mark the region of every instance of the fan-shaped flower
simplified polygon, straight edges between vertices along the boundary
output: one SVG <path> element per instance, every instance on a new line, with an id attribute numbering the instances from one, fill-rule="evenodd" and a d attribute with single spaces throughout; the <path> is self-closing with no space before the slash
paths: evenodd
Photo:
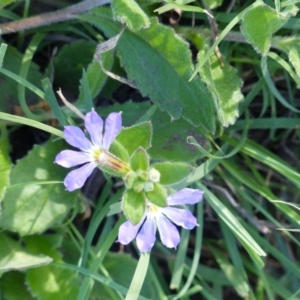
<path id="1" fill-rule="evenodd" d="M 66 168 L 82 165 L 77 169 L 70 172 L 66 177 L 64 181 L 64 185 L 68 191 L 72 191 L 81 188 L 84 184 L 86 180 L 91 174 L 96 167 L 106 167 L 121 173 L 129 171 L 129 167 L 122 161 L 113 155 L 108 151 L 110 146 L 121 130 L 122 124 L 121 113 L 111 113 L 107 118 L 105 122 L 105 129 L 103 134 L 104 123 L 102 119 L 95 111 L 87 113 L 84 120 L 85 126 L 90 138 L 90 141 L 79 127 L 73 126 L 66 126 L 64 132 L 65 140 L 71 145 L 81 150 L 82 151 L 64 150 L 57 155 L 54 162 Z"/>
<path id="2" fill-rule="evenodd" d="M 188 209 L 180 207 L 181 206 L 189 204 L 195 204 L 201 201 L 203 197 L 203 192 L 199 190 L 185 188 L 171 195 L 167 199 L 168 203 L 168 207 L 159 207 L 149 202 L 147 204 L 146 212 L 139 224 L 134 225 L 128 220 L 119 227 L 118 242 L 126 245 L 132 241 L 136 236 L 137 247 L 142 252 L 149 252 L 152 248 L 155 242 L 156 228 L 158 230 L 162 243 L 169 248 L 176 248 L 180 241 L 180 238 L 178 230 L 174 224 L 190 230 L 197 226 L 197 220 Z"/>

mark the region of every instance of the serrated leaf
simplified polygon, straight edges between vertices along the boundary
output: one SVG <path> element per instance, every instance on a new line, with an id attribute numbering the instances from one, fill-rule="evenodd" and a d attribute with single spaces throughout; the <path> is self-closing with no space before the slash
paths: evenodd
<path id="1" fill-rule="evenodd" d="M 144 122 L 146 123 L 141 123 L 127 128 L 123 128 L 117 137 L 116 140 L 121 143 L 128 152 L 130 156 L 137 148 L 141 147 L 145 149 L 147 149 L 151 146 L 152 132 L 152 127 L 151 122 Z"/>
<path id="2" fill-rule="evenodd" d="M 54 142 L 51 140 L 43 145 L 35 146 L 24 159 L 20 160 L 13 169 L 10 176 L 10 181 L 12 186 L 20 184 L 22 186 L 15 189 L 11 188 L 7 191 L 3 200 L 2 227 L 12 231 L 16 231 L 21 235 L 27 235 L 35 233 L 40 233 L 55 225 L 61 224 L 66 216 L 74 205 L 76 200 L 76 193 L 67 192 L 62 184 L 58 183 L 50 184 L 32 184 L 32 182 L 57 181 L 62 181 L 69 171 L 53 163 L 56 155 L 63 149 L 67 147 L 62 140 Z"/>
<path id="3" fill-rule="evenodd" d="M 137 170 L 147 171 L 149 167 L 149 157 L 147 153 L 144 149 L 140 147 L 134 152 L 131 158 L 131 162 L 130 164 L 133 171 L 139 171 Z"/>
<path id="4" fill-rule="evenodd" d="M 53 259 L 48 256 L 37 254 L 33 254 L 24 249 L 20 244 L 12 239 L 5 233 L 0 233 L 0 239 L 1 243 L 0 252 L 0 272 L 12 270 L 23 270 L 29 268 L 35 267 L 46 264 L 49 264 Z"/>
<path id="5" fill-rule="evenodd" d="M 158 206 L 163 207 L 167 206 L 167 195 L 166 191 L 163 187 L 163 186 L 157 183 L 154 183 L 154 187 L 153 191 L 144 193 L 149 201 Z"/>
<path id="6" fill-rule="evenodd" d="M 91 63 L 88 66 L 86 72 L 89 90 L 90 90 L 91 97 L 94 98 L 98 95 L 106 82 L 108 77 L 107 76 L 102 70 L 97 60 L 93 59 Z M 109 71 L 111 70 L 114 60 L 114 53 L 111 51 L 112 52 L 108 52 L 101 54 L 102 62 L 105 69 Z M 79 88 L 80 92 L 78 100 L 75 106 L 80 105 L 84 102 L 83 79 L 80 80 L 81 83 Z"/>
<path id="7" fill-rule="evenodd" d="M 25 283 L 25 273 L 23 272 L 15 271 L 11 271 L 3 274 L 1 277 L 0 285 L 1 295 L 3 299 L 10 300 L 16 300 L 20 299 L 20 295 L 22 295 L 22 300 L 33 300 L 33 298 L 29 292 Z"/>
<path id="8" fill-rule="evenodd" d="M 150 21 L 148 17 L 134 0 L 113 0 L 112 3 L 112 9 L 113 15 L 115 20 L 119 21 L 124 24 L 124 23 L 128 26 L 130 30 L 136 31 L 141 29 L 143 27 L 145 28 L 150 26 Z"/>
<path id="9" fill-rule="evenodd" d="M 283 24 L 288 20 L 281 15 L 276 13 L 276 11 L 270 7 L 265 5 L 261 5 L 263 6 L 256 7 L 252 9 L 245 14 L 243 18 L 243 22 L 241 28 L 242 32 L 246 38 L 252 45 L 254 49 L 264 55 L 270 49 L 272 35 L 281 28 Z"/>
<path id="10" fill-rule="evenodd" d="M 4 129 L 3 128 L 1 132 L 2 136 L 0 140 L 0 175 L 1 173 L 0 180 L 0 203 L 5 193 L 7 187 L 9 183 L 9 177 L 11 166 L 11 162 L 8 153 L 8 147 L 9 143 L 7 135 Z"/>
<path id="11" fill-rule="evenodd" d="M 170 162 L 159 162 L 152 165 L 160 174 L 160 180 L 159 182 L 163 185 L 169 185 L 173 184 L 182 180 L 186 177 L 192 172 L 193 168 L 193 167 L 187 164 L 182 163 Z"/>
<path id="12" fill-rule="evenodd" d="M 244 98 L 243 94 L 241 93 L 241 89 L 243 82 L 240 77 L 236 75 L 236 70 L 224 61 L 222 66 L 216 54 L 214 52 L 210 57 L 206 64 L 200 69 L 200 73 L 202 78 L 206 83 L 214 98 L 216 103 L 218 116 L 223 126 L 227 127 L 228 125 L 232 125 L 235 121 L 239 114 L 238 105 Z M 199 53 L 198 60 L 201 61 L 205 55 L 205 51 L 200 51 Z"/>
<path id="13" fill-rule="evenodd" d="M 143 95 L 149 95 L 152 101 L 160 106 L 160 110 L 166 110 L 173 120 L 178 119 L 182 117 L 195 126 L 201 126 L 205 131 L 213 133 L 215 130 L 215 106 L 211 95 L 202 81 L 199 77 L 190 82 L 188 81 L 194 70 L 188 43 L 175 34 L 172 29 L 158 23 L 156 19 L 152 18 L 150 27 L 139 31 L 135 33 L 127 30 L 125 30 L 117 44 L 117 49 L 120 53 L 121 61 L 127 72 L 129 79 L 135 81 Z M 114 23 L 108 19 L 108 11 L 102 9 L 98 9 L 85 16 L 81 16 L 81 18 L 97 26 L 102 30 L 110 37 L 114 36 L 120 32 L 120 28 Z M 97 17 L 91 15 L 97 13 Z"/>
<path id="14" fill-rule="evenodd" d="M 129 219 L 131 223 L 135 225 L 139 223 L 143 216 L 145 212 L 146 206 L 146 200 L 145 196 L 143 192 L 137 192 L 132 189 L 128 189 L 130 190 L 126 190 L 123 196 L 122 201 L 122 207 L 127 219 Z"/>
<path id="15" fill-rule="evenodd" d="M 42 300 L 48 300 L 55 299 L 59 300 L 72 299 L 76 299 L 79 291 L 79 282 L 75 273 L 70 270 L 58 267 L 50 264 L 50 265 L 40 267 L 32 269 L 26 271 L 27 276 L 26 277 L 27 284 L 32 294 Z M 62 236 L 57 235 L 41 236 L 34 235 L 36 236 L 28 236 L 24 238 L 28 249 L 33 253 L 41 253 L 46 254 L 52 257 L 54 261 L 62 263 L 61 255 L 55 248 L 62 242 Z M 48 280 L 41 280 L 42 277 Z"/>

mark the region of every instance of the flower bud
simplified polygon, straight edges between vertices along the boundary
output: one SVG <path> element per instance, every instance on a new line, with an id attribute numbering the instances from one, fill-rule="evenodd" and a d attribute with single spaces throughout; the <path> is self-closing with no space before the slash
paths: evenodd
<path id="1" fill-rule="evenodd" d="M 151 179 L 151 181 L 156 183 L 160 181 L 160 172 L 155 169 L 156 168 L 151 168 L 148 172 L 148 177 L 150 181 Z"/>

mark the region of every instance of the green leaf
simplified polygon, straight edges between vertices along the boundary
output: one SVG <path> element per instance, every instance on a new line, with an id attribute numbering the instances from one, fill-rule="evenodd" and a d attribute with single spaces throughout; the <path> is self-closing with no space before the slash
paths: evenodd
<path id="1" fill-rule="evenodd" d="M 110 154 L 111 153 L 122 160 L 123 161 L 127 163 L 129 163 L 129 156 L 128 152 L 122 144 L 116 140 L 114 140 L 109 149 Z"/>
<path id="2" fill-rule="evenodd" d="M 138 264 L 130 285 L 128 292 L 126 296 L 126 300 L 129 300 L 138 299 L 148 270 L 149 268 L 150 257 L 150 253 L 142 253 L 140 256 Z"/>
<path id="3" fill-rule="evenodd" d="M 15 0 L 1 0 L 0 6 L 0 10 L 4 7 L 10 4 L 15 2 Z"/>
<path id="4" fill-rule="evenodd" d="M 139 223 L 143 216 L 145 212 L 146 206 L 146 199 L 144 193 L 140 192 L 136 192 L 132 189 L 128 189 L 130 190 L 126 190 L 123 196 L 122 201 L 122 207 L 127 219 L 129 219 L 131 223 L 135 225 Z"/>
<path id="5" fill-rule="evenodd" d="M 10 158 L 9 157 L 8 152 L 8 148 L 9 144 L 8 137 L 6 131 L 3 126 L 1 133 L 2 135 L 0 141 L 0 175 L 1 173 L 0 180 L 0 203 L 5 194 L 6 188 L 9 184 L 9 177 L 11 166 Z"/>
<path id="6" fill-rule="evenodd" d="M 20 295 L 22 295 L 22 300 L 33 300 L 32 296 L 29 292 L 27 287 L 25 283 L 25 273 L 23 272 L 15 271 L 11 271 L 5 273 L 1 276 L 0 287 L 3 299 L 10 300 L 16 300 L 20 299 Z"/>
<path id="7" fill-rule="evenodd" d="M 202 155 L 196 148 L 187 143 L 187 136 L 192 135 L 202 147 L 205 147 L 206 140 L 204 137 L 204 133 L 201 127 L 192 127 L 186 120 L 182 119 L 171 121 L 170 117 L 167 113 L 156 110 L 154 114 L 151 117 L 153 129 L 152 146 L 147 151 L 153 159 L 160 159 L 183 162 L 189 162 L 201 157 Z M 114 111 L 123 111 L 122 120 L 125 126 L 129 126 L 137 122 L 140 118 L 144 116 L 148 119 L 147 115 L 147 111 L 150 112 L 153 107 L 149 102 L 136 103 L 129 101 L 122 104 L 116 104 L 112 106 L 101 108 L 100 114 L 105 116 Z"/>
<path id="8" fill-rule="evenodd" d="M 272 35 L 282 27 L 287 20 L 281 15 L 276 13 L 276 11 L 270 7 L 265 5 L 261 5 L 263 6 L 253 8 L 244 15 L 241 30 L 247 40 L 251 43 L 255 50 L 259 52 L 264 55 L 270 49 Z"/>
<path id="9" fill-rule="evenodd" d="M 208 61 L 200 70 L 200 74 L 202 78 L 206 83 L 214 98 L 216 104 L 218 116 L 223 126 L 227 127 L 228 125 L 232 125 L 235 121 L 239 114 L 238 108 L 238 104 L 244 99 L 241 89 L 243 82 L 240 77 L 236 75 L 236 70 L 224 61 L 222 66 L 216 54 L 215 53 L 210 56 Z M 199 52 L 198 60 L 200 61 L 204 58 L 207 49 Z"/>
<path id="10" fill-rule="evenodd" d="M 23 248 L 19 243 L 12 239 L 6 234 L 3 231 L 0 235 L 1 244 L 0 251 L 0 272 L 12 270 L 23 270 L 29 268 L 35 267 L 46 264 L 49 264 L 53 259 L 48 256 L 39 254 L 33 254 Z"/>
<path id="11" fill-rule="evenodd" d="M 242 272 L 231 264 L 225 255 L 220 251 L 216 248 L 209 246 L 209 248 L 212 252 L 216 259 L 221 269 L 224 273 L 225 275 L 232 284 L 236 291 L 238 295 L 244 298 L 247 298 L 249 294 L 249 286 L 247 282 L 245 280 Z"/>
<path id="12" fill-rule="evenodd" d="M 152 18 L 150 27 L 139 31 L 135 33 L 127 30 L 125 30 L 117 44 L 117 49 L 120 53 L 121 61 L 127 72 L 129 79 L 135 81 L 143 95 L 148 95 L 154 103 L 159 105 L 161 110 L 166 110 L 173 120 L 178 119 L 182 117 L 195 126 L 200 127 L 205 131 L 213 133 L 215 130 L 215 107 L 212 97 L 203 81 L 199 77 L 191 82 L 188 81 L 194 70 L 188 43 L 175 34 L 172 29 L 158 23 L 157 19 Z M 87 15 L 79 17 L 99 27 L 104 33 L 110 37 L 114 36 L 120 32 L 120 28 L 114 23 L 108 19 L 108 11 L 103 9 L 96 9 Z M 98 14 L 96 18 L 93 14 Z"/>
<path id="13" fill-rule="evenodd" d="M 214 209 L 217 214 L 231 230 L 243 245 L 258 267 L 262 268 L 264 264 L 260 256 L 265 256 L 266 254 L 260 246 L 256 242 L 240 223 L 227 207 L 212 193 L 203 185 L 200 183 L 198 183 L 199 187 L 205 192 L 205 197 L 210 206 Z"/>
<path id="14" fill-rule="evenodd" d="M 5 196 L 3 201 L 2 224 L 3 228 L 17 232 L 21 235 L 26 235 L 36 233 L 40 233 L 53 226 L 62 223 L 72 207 L 73 209 L 76 199 L 76 193 L 67 192 L 62 184 L 39 184 L 39 182 L 44 183 L 48 181 L 62 181 L 68 171 L 61 167 L 53 163 L 55 158 L 59 151 L 66 147 L 62 140 L 54 142 L 51 140 L 43 145 L 35 146 L 24 159 L 20 160 L 11 172 L 10 179 L 11 185 Z"/>
<path id="15" fill-rule="evenodd" d="M 154 187 L 153 191 L 144 193 L 149 201 L 158 206 L 163 207 L 167 206 L 167 195 L 166 191 L 163 187 L 163 186 L 157 183 L 154 183 Z"/>
<path id="16" fill-rule="evenodd" d="M 27 276 L 26 277 L 27 284 L 33 295 L 42 300 L 48 300 L 55 299 L 59 300 L 72 299 L 76 299 L 78 294 L 80 285 L 76 273 L 50 264 L 50 265 L 32 269 L 26 271 Z M 58 235 L 42 236 L 38 236 L 29 236 L 24 238 L 28 249 L 33 253 L 38 254 L 42 253 L 51 256 L 55 262 L 62 262 L 61 255 L 56 249 L 61 243 L 63 237 Z M 41 280 L 42 277 L 48 280 Z"/>
<path id="17" fill-rule="evenodd" d="M 204 137 L 204 133 L 201 127 L 192 127 L 186 120 L 182 119 L 172 121 L 168 115 L 164 112 L 156 111 L 152 117 L 153 131 L 152 145 L 148 152 L 153 159 L 162 159 L 174 161 L 185 162 L 189 162 L 201 157 L 201 155 L 196 148 L 187 143 L 187 136 L 192 135 L 198 142 L 200 144 L 205 147 L 206 140 Z"/>
<path id="18" fill-rule="evenodd" d="M 114 282 L 128 288 L 133 277 L 135 270 L 137 266 L 137 260 L 132 257 L 131 255 L 123 253 L 108 253 L 103 261 L 103 266 L 107 271 Z M 112 291 L 108 292 L 109 288 L 101 282 L 95 281 L 95 282 L 91 296 L 91 298 L 99 299 L 99 295 L 101 299 L 111 299 L 111 292 Z M 158 297 L 153 296 L 156 292 L 152 284 L 151 277 L 148 271 L 140 294 L 149 299 L 158 299 Z"/>
<path id="19" fill-rule="evenodd" d="M 1 83 L 0 106 L 0 112 L 11 112 L 12 107 L 16 106 L 20 106 L 18 99 L 18 91 L 16 81 L 6 76 L 7 71 L 11 71 L 14 75 L 19 74 L 20 70 L 22 66 L 22 61 L 23 55 L 14 48 L 8 45 L 3 62 L 2 68 L 0 76 Z M 41 86 L 40 81 L 42 77 L 39 66 L 38 66 L 32 61 L 28 70 L 28 76 L 25 78 L 35 87 L 36 91 Z M 27 105 L 31 105 L 35 103 L 40 99 L 33 92 L 27 88 L 25 92 L 26 104 L 28 110 Z"/>
<path id="20" fill-rule="evenodd" d="M 96 48 L 96 44 L 94 41 L 90 41 L 78 40 L 78 41 L 65 45 L 55 57 L 53 63 L 55 70 L 54 84 L 62 89 L 63 92 L 67 90 L 73 97 L 77 97 L 79 92 L 78 89 L 80 79 L 82 75 L 82 69 L 87 67 L 93 59 L 94 52 Z"/>
<path id="21" fill-rule="evenodd" d="M 133 154 L 131 158 L 131 162 L 130 164 L 133 171 L 139 171 L 137 170 L 147 171 L 149 167 L 149 157 L 147 153 L 143 148 L 139 147 Z"/>
<path id="22" fill-rule="evenodd" d="M 206 4 L 204 5 L 210 9 L 213 9 L 220 6 L 222 4 L 223 0 L 203 0 L 203 3 Z"/>
<path id="23" fill-rule="evenodd" d="M 111 6 L 113 14 L 115 20 L 119 21 L 124 24 L 124 23 L 128 26 L 130 30 L 136 31 L 150 26 L 150 21 L 148 17 L 134 0 L 113 0 L 112 2 L 112 6 Z"/>
<path id="24" fill-rule="evenodd" d="M 184 163 L 166 162 L 159 162 L 152 165 L 160 174 L 161 175 L 160 180 L 159 182 L 163 185 L 168 185 L 176 183 L 182 180 L 186 177 L 192 172 L 193 168 L 193 167 L 189 165 Z"/>
<path id="25" fill-rule="evenodd" d="M 88 87 L 92 98 L 95 98 L 99 94 L 107 80 L 107 76 L 102 70 L 97 60 L 93 59 L 91 63 L 88 66 L 86 71 L 86 75 L 88 83 Z M 110 71 L 113 65 L 114 59 L 114 54 L 111 50 L 110 52 L 106 52 L 101 54 L 102 63 L 105 69 L 109 71 Z M 76 103 L 76 106 L 81 104 L 84 103 L 85 96 L 84 93 L 84 85 L 83 74 L 80 83 L 81 83 L 79 88 L 80 92 L 78 100 Z"/>
<path id="26" fill-rule="evenodd" d="M 289 60 L 294 68 L 299 78 L 300 76 L 300 59 L 299 55 L 300 49 L 300 38 L 298 37 L 274 37 L 272 40 L 272 46 L 285 52 L 288 56 Z"/>
<path id="27" fill-rule="evenodd" d="M 127 128 L 123 128 L 117 137 L 116 140 L 122 144 L 128 152 L 130 156 L 131 155 L 132 155 L 134 151 L 140 147 L 147 149 L 151 146 L 152 132 L 152 126 L 151 122 L 144 122 L 146 123 L 141 123 Z"/>

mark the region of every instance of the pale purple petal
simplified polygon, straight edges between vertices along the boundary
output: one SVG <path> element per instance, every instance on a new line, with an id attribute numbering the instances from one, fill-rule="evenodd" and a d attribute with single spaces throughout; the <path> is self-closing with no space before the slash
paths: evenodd
<path id="1" fill-rule="evenodd" d="M 119 242 L 122 244 L 126 245 L 132 241 L 136 236 L 139 229 L 141 225 L 144 220 L 144 217 L 137 225 L 133 225 L 130 221 L 127 221 L 120 226 L 118 234 L 118 238 L 117 242 Z"/>
<path id="2" fill-rule="evenodd" d="M 185 188 L 173 194 L 168 197 L 168 205 L 178 205 L 195 204 L 201 201 L 203 197 L 203 191 L 196 189 Z"/>
<path id="3" fill-rule="evenodd" d="M 111 113 L 107 118 L 105 122 L 105 131 L 103 139 L 103 148 L 107 150 L 108 150 L 111 144 L 114 140 L 121 130 L 122 126 L 122 122 L 121 113 Z"/>
<path id="4" fill-rule="evenodd" d="M 147 218 L 142 227 L 136 238 L 137 244 L 138 249 L 142 252 L 149 252 L 152 248 L 155 242 L 155 237 L 156 229 L 154 217 L 153 218 L 152 214 L 148 213 Z"/>
<path id="5" fill-rule="evenodd" d="M 85 164 L 85 165 L 77 169 L 70 172 L 66 177 L 64 181 L 64 185 L 65 185 L 67 190 L 69 191 L 73 191 L 82 187 L 84 184 L 87 178 L 90 176 L 97 164 L 92 162 L 92 163 Z"/>
<path id="6" fill-rule="evenodd" d="M 92 112 L 87 113 L 85 117 L 85 126 L 89 134 L 94 145 L 99 146 L 97 147 L 102 148 L 102 139 L 103 125 L 103 121 L 99 115 L 94 111 L 90 111 Z"/>
<path id="7" fill-rule="evenodd" d="M 81 150 L 87 150 L 91 149 L 92 146 L 90 141 L 86 138 L 83 132 L 80 128 L 73 126 L 66 126 L 64 129 L 64 133 L 65 139 L 69 144 Z"/>
<path id="8" fill-rule="evenodd" d="M 162 213 L 170 220 L 177 225 L 190 230 L 197 226 L 197 220 L 189 210 L 185 209 L 181 209 L 170 207 L 163 207 L 165 208 L 161 208 Z"/>
<path id="9" fill-rule="evenodd" d="M 71 150 L 63 150 L 57 155 L 54 162 L 66 168 L 69 168 L 78 165 L 86 163 L 90 161 L 91 161 L 91 156 L 88 154 L 83 152 L 79 152 Z"/>
<path id="10" fill-rule="evenodd" d="M 176 248 L 180 241 L 180 237 L 177 229 L 176 226 L 171 223 L 166 217 L 161 214 L 157 214 L 156 216 L 157 226 L 160 236 L 162 242 L 166 247 L 171 248 Z"/>

